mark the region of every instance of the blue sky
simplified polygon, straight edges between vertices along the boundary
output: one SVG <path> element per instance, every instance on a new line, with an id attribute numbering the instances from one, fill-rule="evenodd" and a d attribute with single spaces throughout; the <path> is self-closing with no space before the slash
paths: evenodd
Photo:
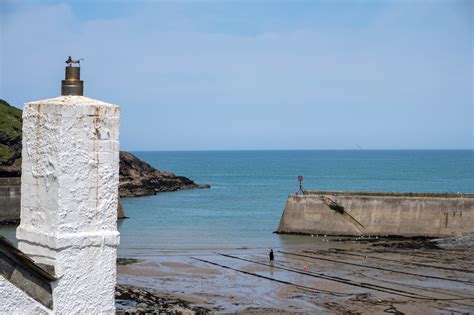
<path id="1" fill-rule="evenodd" d="M 23 102 L 57 96 L 64 73 L 64 61 L 68 55 L 84 58 L 81 75 L 85 83 L 85 96 L 122 105 L 121 146 L 126 150 L 287 149 L 357 149 L 357 145 L 370 149 L 433 149 L 474 148 L 473 35 L 474 1 L 119 1 L 4 1 L 0 2 L 0 97 L 21 108 Z"/>

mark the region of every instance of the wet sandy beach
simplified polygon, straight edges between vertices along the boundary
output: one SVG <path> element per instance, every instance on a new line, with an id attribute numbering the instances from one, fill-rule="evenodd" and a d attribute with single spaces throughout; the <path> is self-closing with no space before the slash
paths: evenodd
<path id="1" fill-rule="evenodd" d="M 293 246 L 275 249 L 275 262 L 269 263 L 268 252 L 258 249 L 241 249 L 202 253 L 194 253 L 146 258 L 136 263 L 118 266 L 118 283 L 146 288 L 157 294 L 187 301 L 193 305 L 203 307 L 215 313 L 251 313 L 354 314 L 458 314 L 474 313 L 474 249 L 438 248 L 430 242 L 409 240 L 345 240 L 320 238 L 314 245 Z"/>

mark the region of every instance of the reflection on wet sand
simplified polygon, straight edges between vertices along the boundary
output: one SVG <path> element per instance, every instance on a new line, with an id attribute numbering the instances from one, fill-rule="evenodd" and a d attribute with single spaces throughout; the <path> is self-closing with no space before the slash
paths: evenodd
<path id="1" fill-rule="evenodd" d="M 228 312 L 254 312 L 351 313 L 435 313 L 468 312 L 474 310 L 474 271 L 472 267 L 473 249 L 442 249 L 425 240 L 346 239 L 315 236 L 280 236 L 281 247 L 275 249 L 275 262 L 269 262 L 268 249 L 218 249 L 214 251 L 196 250 L 169 255 L 146 257 L 143 262 L 118 267 L 118 283 L 130 284 L 169 294 L 210 310 Z"/>

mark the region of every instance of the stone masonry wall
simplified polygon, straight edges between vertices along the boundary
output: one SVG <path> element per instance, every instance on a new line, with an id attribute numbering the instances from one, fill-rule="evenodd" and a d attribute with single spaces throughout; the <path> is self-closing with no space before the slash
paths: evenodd
<path id="1" fill-rule="evenodd" d="M 465 232 L 474 230 L 474 196 L 470 195 L 440 194 L 405 194 L 361 193 L 327 192 L 310 192 L 304 195 L 293 195 L 288 198 L 277 232 L 282 233 L 322 234 L 333 235 L 376 235 L 440 237 L 450 236 Z"/>
<path id="2" fill-rule="evenodd" d="M 20 178 L 0 178 L 0 222 L 11 221 L 19 220 L 20 216 L 20 202 L 21 198 L 20 189 Z"/>

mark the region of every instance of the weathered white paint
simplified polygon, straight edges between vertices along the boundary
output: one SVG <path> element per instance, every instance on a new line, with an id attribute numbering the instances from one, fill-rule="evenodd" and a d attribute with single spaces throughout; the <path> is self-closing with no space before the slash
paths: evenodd
<path id="1" fill-rule="evenodd" d="M 0 299 L 1 303 L 0 314 L 44 314 L 51 314 L 52 312 L 41 304 L 30 297 L 24 292 L 2 276 L 0 274 Z"/>
<path id="2" fill-rule="evenodd" d="M 119 234 L 116 227 L 119 171 L 119 125 L 120 107 L 81 96 L 62 96 L 56 98 L 38 101 L 25 104 L 23 115 L 23 143 L 21 211 L 21 223 L 17 230 L 18 245 L 20 250 L 31 256 L 36 262 L 54 265 L 58 280 L 53 286 L 53 311 L 58 314 L 87 313 L 115 313 L 114 295 L 116 279 L 116 248 L 119 242 Z"/>

